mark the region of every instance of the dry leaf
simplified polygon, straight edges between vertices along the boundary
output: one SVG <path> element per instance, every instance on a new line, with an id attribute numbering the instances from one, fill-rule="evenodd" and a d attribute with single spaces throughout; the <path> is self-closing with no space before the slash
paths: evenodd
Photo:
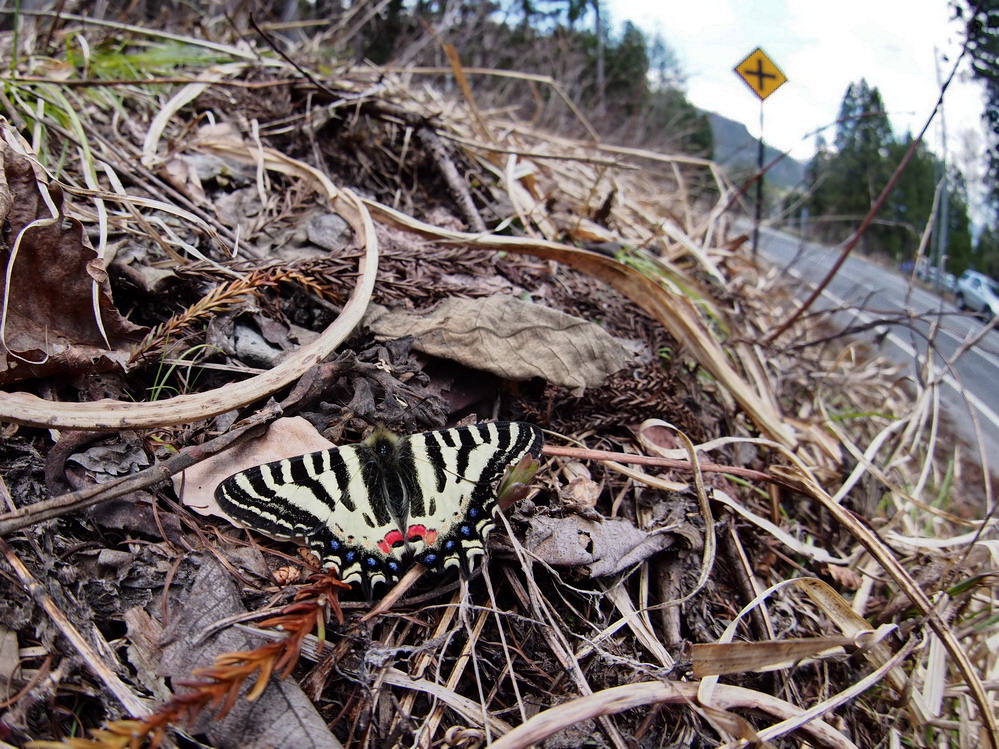
<path id="1" fill-rule="evenodd" d="M 602 490 L 602 485 L 592 480 L 590 472 L 585 465 L 577 461 L 572 461 L 565 464 L 562 471 L 569 480 L 568 484 L 560 490 L 559 497 L 564 507 L 571 512 L 581 514 L 597 521 L 598 517 L 591 517 Z"/>
<path id="2" fill-rule="evenodd" d="M 0 149 L 0 220 L 4 225 L 4 241 L 0 243 L 0 266 L 7 268 L 7 280 L 0 292 L 3 309 L 0 325 L 0 385 L 56 373 L 76 374 L 122 367 L 128 361 L 130 345 L 141 340 L 144 330 L 122 317 L 113 304 L 106 271 L 77 219 L 68 217 L 62 212 L 63 196 L 58 184 L 44 185 L 44 175 L 37 174 L 31 161 L 5 144 Z M 95 294 L 100 317 L 95 316 Z M 50 199 L 56 216 L 45 200 Z"/>
<path id="3" fill-rule="evenodd" d="M 599 577 L 618 573 L 673 545 L 676 541 L 674 534 L 642 531 L 625 519 L 611 519 L 598 522 L 574 515 L 563 518 L 536 516 L 530 519 L 524 545 L 531 554 L 548 564 L 555 566 L 585 567 L 590 576 Z"/>
<path id="4" fill-rule="evenodd" d="M 844 589 L 854 591 L 859 590 L 863 580 L 859 573 L 852 568 L 830 564 L 825 566 L 827 574 Z"/>
<path id="5" fill-rule="evenodd" d="M 764 672 L 792 667 L 803 660 L 844 654 L 848 647 L 852 649 L 855 644 L 851 637 L 833 636 L 757 642 L 698 643 L 691 645 L 691 659 L 694 678 L 703 678 L 707 676 L 749 672 Z"/>
<path id="6" fill-rule="evenodd" d="M 172 618 L 164 634 L 164 646 L 160 672 L 174 679 L 188 680 L 194 669 L 211 666 L 216 656 L 222 653 L 248 651 L 263 644 L 260 638 L 249 635 L 231 625 L 205 637 L 216 622 L 244 613 L 236 586 L 228 573 L 208 555 L 196 556 L 192 561 L 201 563 L 190 587 L 178 595 L 171 605 Z M 202 713 L 194 732 L 205 732 L 211 745 L 221 748 L 260 749 L 264 747 L 295 747 L 303 749 L 340 749 L 341 745 L 330 732 L 325 721 L 294 679 L 273 679 L 255 701 L 239 700 L 222 720 L 214 720 L 206 713 Z M 243 686 L 244 693 L 251 687 L 249 683 Z"/>
<path id="7" fill-rule="evenodd" d="M 94 446 L 84 451 L 70 456 L 67 460 L 77 463 L 92 472 L 97 483 L 103 483 L 119 476 L 136 472 L 144 468 L 150 464 L 150 460 L 140 444 L 131 444 L 125 440 L 111 444 Z"/>
<path id="8" fill-rule="evenodd" d="M 551 383 L 569 388 L 577 398 L 588 388 L 600 386 L 609 375 L 627 366 L 632 356 L 624 346 L 596 324 L 538 305 L 502 295 L 478 299 L 451 298 L 426 311 L 389 310 L 372 304 L 363 322 L 381 341 L 413 336 L 414 348 L 427 354 L 458 362 L 472 369 L 490 372 L 506 380 L 525 381 L 538 376 Z"/>

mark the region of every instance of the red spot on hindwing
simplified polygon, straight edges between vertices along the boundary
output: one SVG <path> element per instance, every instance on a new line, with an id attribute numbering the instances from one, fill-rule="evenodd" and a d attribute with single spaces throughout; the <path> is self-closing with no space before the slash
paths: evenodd
<path id="1" fill-rule="evenodd" d="M 389 555 L 392 553 L 393 548 L 400 546 L 405 542 L 402 533 L 397 530 L 392 530 L 378 543 L 378 547 L 384 554 Z"/>
<path id="2" fill-rule="evenodd" d="M 422 540 L 425 545 L 431 545 L 435 543 L 437 539 L 438 533 L 435 529 L 430 529 L 421 524 L 409 526 L 407 536 L 409 541 L 414 542 Z"/>

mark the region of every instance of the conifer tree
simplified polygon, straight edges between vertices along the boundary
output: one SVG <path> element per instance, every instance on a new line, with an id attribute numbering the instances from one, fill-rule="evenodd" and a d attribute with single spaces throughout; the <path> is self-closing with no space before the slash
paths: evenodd
<path id="1" fill-rule="evenodd" d="M 900 139 L 895 139 L 879 90 L 863 80 L 850 84 L 842 100 L 833 149 L 820 145 L 806 172 L 812 183 L 812 194 L 808 202 L 811 213 L 818 219 L 827 240 L 842 241 L 853 231 L 867 213 L 914 141 L 911 133 Z M 945 177 L 943 164 L 923 143 L 919 143 L 899 181 L 862 239 L 861 248 L 867 252 L 883 254 L 899 260 L 909 258 L 914 254 L 934 208 L 934 198 L 938 183 Z M 951 258 L 950 269 L 961 272 L 970 260 L 971 241 L 963 177 L 956 169 L 946 176 L 951 194 L 948 215 L 948 254 Z"/>
<path id="2" fill-rule="evenodd" d="M 954 0 L 953 5 L 957 17 L 965 23 L 967 46 L 972 58 L 972 67 L 975 77 L 984 83 L 986 91 L 986 103 L 984 118 L 993 136 L 987 155 L 989 166 L 988 180 L 993 198 L 999 203 L 999 0 Z"/>

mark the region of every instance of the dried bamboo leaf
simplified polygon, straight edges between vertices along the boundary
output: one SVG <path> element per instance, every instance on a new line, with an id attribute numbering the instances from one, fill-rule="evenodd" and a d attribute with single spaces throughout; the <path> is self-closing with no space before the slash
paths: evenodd
<path id="1" fill-rule="evenodd" d="M 854 645 L 854 638 L 841 636 L 791 639 L 756 642 L 696 643 L 691 646 L 692 671 L 695 678 L 747 672 L 764 672 L 792 667 L 807 659 L 845 654 L 847 647 Z"/>

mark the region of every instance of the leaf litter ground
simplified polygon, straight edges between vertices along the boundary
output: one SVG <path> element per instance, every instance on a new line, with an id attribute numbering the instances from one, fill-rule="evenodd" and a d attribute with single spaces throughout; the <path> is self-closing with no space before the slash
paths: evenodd
<path id="1" fill-rule="evenodd" d="M 995 741 L 995 547 L 990 478 L 942 435 L 935 380 L 915 383 L 808 317 L 771 347 L 759 344 L 797 304 L 780 277 L 750 263 L 744 242 L 727 231 L 737 194 L 711 162 L 554 136 L 513 118 L 483 115 L 481 102 L 443 97 L 428 79 L 364 68 L 324 74 L 320 85 L 266 49 L 214 44 L 212 60 L 174 64 L 169 85 L 153 67 L 129 82 L 79 84 L 84 72 L 68 61 L 45 62 L 30 42 L 6 87 L 1 202 L 5 216 L 0 487 L 4 500 L 0 662 L 8 687 L 2 722 L 11 743 L 63 739 L 111 720 L 158 715 L 157 721 L 112 723 L 88 745 L 122 746 L 169 723 L 216 746 L 388 746 L 392 745 L 705 746 L 763 739 L 773 745 L 870 746 L 886 742 Z M 390 605 L 305 581 L 310 560 L 293 545 L 250 535 L 209 514 L 213 485 L 244 461 L 259 462 L 358 439 L 378 422 L 405 434 L 493 416 L 533 421 L 553 435 L 529 496 L 508 508 L 490 543 L 489 563 L 473 580 L 421 580 Z M 141 29 L 82 30 L 67 22 L 60 34 L 82 33 L 93 50 L 174 49 Z M 343 621 L 320 615 L 309 594 L 343 607 Z M 263 617 L 298 636 L 290 647 Z M 266 430 L 275 449 L 253 443 Z"/>

